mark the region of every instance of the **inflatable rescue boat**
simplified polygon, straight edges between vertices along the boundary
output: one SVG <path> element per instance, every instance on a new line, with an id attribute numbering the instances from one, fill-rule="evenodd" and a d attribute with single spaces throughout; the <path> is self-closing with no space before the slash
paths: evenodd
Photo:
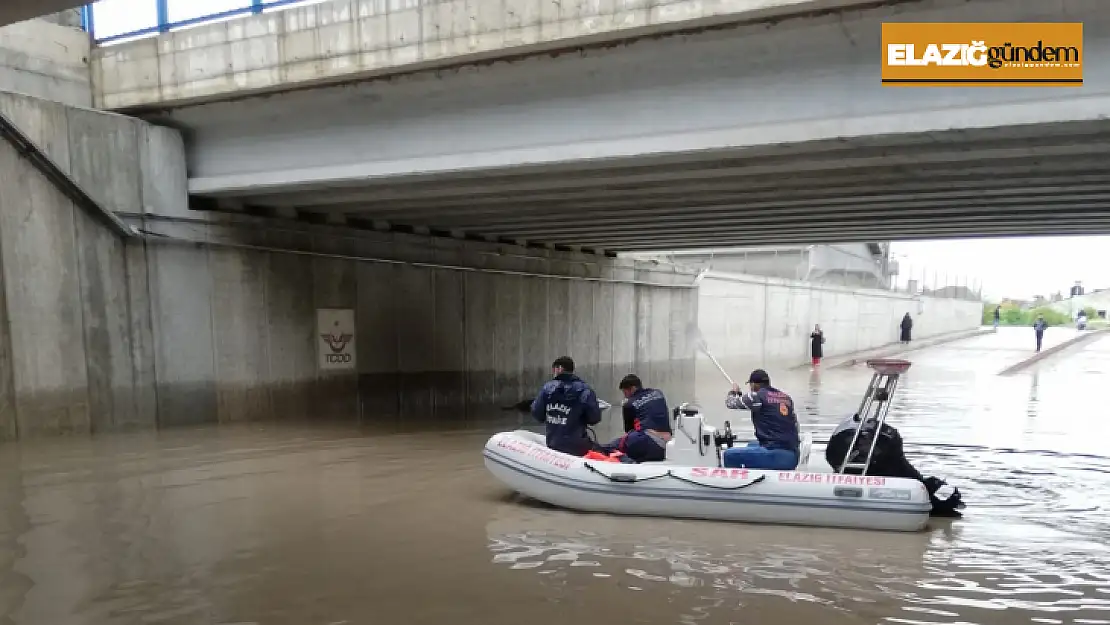
<path id="1" fill-rule="evenodd" d="M 674 434 L 667 445 L 666 461 L 635 464 L 616 463 L 573 456 L 547 448 L 544 435 L 524 430 L 498 433 L 491 437 L 484 447 L 485 465 L 492 474 L 510 488 L 530 498 L 573 510 L 619 514 L 918 532 L 926 527 L 932 506 L 926 487 L 917 480 L 866 475 L 866 466 L 842 466 L 839 473 L 821 459 L 810 462 L 812 435 L 803 434 L 798 466 L 791 472 L 722 467 L 721 450 L 738 443 L 726 421 L 723 433 L 707 423 L 700 410 L 684 403 L 674 409 Z M 873 408 L 880 423 L 884 420 L 899 375 L 909 367 L 908 361 L 868 361 L 875 372 L 859 413 L 863 417 Z"/>

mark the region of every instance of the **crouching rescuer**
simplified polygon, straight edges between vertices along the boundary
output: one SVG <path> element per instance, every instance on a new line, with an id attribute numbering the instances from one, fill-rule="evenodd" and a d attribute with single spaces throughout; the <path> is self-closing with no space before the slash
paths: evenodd
<path id="1" fill-rule="evenodd" d="M 928 491 L 932 505 L 931 516 L 950 517 L 962 516 L 959 510 L 965 507 L 959 489 L 954 489 L 950 495 L 943 499 L 937 496 L 938 491 L 946 484 L 944 480 L 934 477 L 924 477 L 906 458 L 903 447 L 903 440 L 897 429 L 884 422 L 879 430 L 878 438 L 875 442 L 877 420 L 871 417 L 860 427 L 860 416 L 856 414 L 842 421 L 834 431 L 828 443 L 825 453 L 826 459 L 833 469 L 839 471 L 841 467 L 850 464 L 863 464 L 874 443 L 874 449 L 867 466 L 867 475 L 912 479 L 922 482 Z M 843 472 L 847 474 L 859 474 L 860 470 L 854 467 L 845 467 Z M 850 451 L 854 437 L 855 445 Z M 860 432 L 856 438 L 856 429 Z"/>
<path id="2" fill-rule="evenodd" d="M 673 434 L 666 399 L 661 391 L 651 388 L 644 388 L 642 381 L 634 374 L 629 374 L 620 381 L 619 387 L 625 398 L 622 409 L 625 434 L 601 448 L 604 453 L 620 452 L 634 462 L 645 462 L 662 461 L 666 459 L 666 445 Z"/>

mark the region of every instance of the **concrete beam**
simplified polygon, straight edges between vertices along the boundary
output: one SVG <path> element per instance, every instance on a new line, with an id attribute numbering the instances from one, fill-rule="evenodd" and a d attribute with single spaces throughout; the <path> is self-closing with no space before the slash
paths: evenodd
<path id="1" fill-rule="evenodd" d="M 850 198 L 830 198 L 823 200 L 762 200 L 743 202 L 736 196 L 712 198 L 695 198 L 687 202 L 650 202 L 595 206 L 554 207 L 549 210 L 517 208 L 519 212 L 488 211 L 484 214 L 466 213 L 459 215 L 441 213 L 431 218 L 439 228 L 456 227 L 465 230 L 480 228 L 485 232 L 522 234 L 545 231 L 550 228 L 550 215 L 555 212 L 567 218 L 578 217 L 591 220 L 577 227 L 589 229 L 611 225 L 624 225 L 637 220 L 658 226 L 695 220 L 704 222 L 741 216 L 768 225 L 785 225 L 800 220 L 858 215 L 879 218 L 897 209 L 902 217 L 923 216 L 927 217 L 987 210 L 995 215 L 1013 208 L 1036 212 L 1037 206 L 1079 210 L 1083 207 L 1096 208 L 1110 203 L 1110 188 L 1096 191 L 1071 193 L 1066 190 L 1053 194 L 978 194 L 974 192 L 945 194 L 939 193 L 916 195 L 911 193 L 864 197 L 854 201 Z M 425 217 L 417 215 L 404 220 L 409 223 L 420 223 Z"/>
<path id="2" fill-rule="evenodd" d="M 866 142 L 878 136 L 916 134 L 924 154 L 929 133 L 1098 120 L 1110 106 L 1110 66 L 1089 65 L 1082 99 L 1063 89 L 890 89 L 881 87 L 875 70 L 881 22 L 888 19 L 1022 21 L 1060 17 L 1060 6 L 1031 0 L 950 4 L 936 0 L 912 5 L 910 10 L 880 9 L 753 32 L 700 35 L 567 58 L 532 59 L 515 64 L 334 89 L 286 93 L 272 98 L 211 104 L 172 111 L 167 118 L 192 130 L 190 191 L 198 194 L 275 193 L 359 185 L 411 176 L 489 175 L 527 167 L 606 167 L 712 157 L 718 159 L 817 140 Z M 1085 22 L 1085 52 L 1089 57 L 1110 56 L 1110 18 L 1094 0 L 1069 3 L 1068 18 Z M 776 51 L 792 49 L 789 58 Z M 513 133 L 502 131 L 511 122 Z"/>
<path id="3" fill-rule="evenodd" d="M 890 176 L 881 171 L 871 175 L 846 175 L 839 177 L 824 177 L 823 181 L 801 176 L 769 181 L 765 179 L 749 180 L 745 178 L 705 182 L 664 184 L 645 186 L 574 189 L 576 180 L 567 178 L 568 192 L 527 192 L 507 193 L 492 191 L 470 193 L 464 189 L 444 191 L 451 194 L 438 199 L 426 199 L 420 196 L 386 201 L 375 201 L 379 195 L 369 190 L 359 195 L 364 201 L 348 195 L 316 194 L 303 205 L 320 206 L 322 210 L 337 210 L 343 206 L 362 214 L 395 215 L 409 220 L 444 214 L 473 214 L 488 211 L 497 207 L 530 208 L 536 205 L 576 205 L 606 199 L 613 203 L 638 205 L 641 201 L 667 198 L 702 201 L 708 194 L 724 194 L 731 197 L 742 194 L 745 199 L 809 199 L 816 202 L 846 194 L 869 196 L 884 194 L 925 194 L 941 191 L 1020 191 L 1024 194 L 1049 195 L 1077 187 L 1089 190 L 1110 189 L 1110 162 L 1104 172 L 1076 173 L 1074 169 L 1055 175 L 1043 175 L 1035 165 L 1030 166 L 1030 175 L 1017 180 L 1001 180 L 976 173 L 962 173 L 956 176 L 935 173 L 926 177 L 903 175 Z M 267 196 L 254 200 L 261 204 L 278 207 L 296 206 L 281 196 Z"/>
<path id="4" fill-rule="evenodd" d="M 910 200 L 819 205 L 797 210 L 780 210 L 776 203 L 692 205 L 685 210 L 656 211 L 576 212 L 560 213 L 568 221 L 589 220 L 560 226 L 554 239 L 550 218 L 516 219 L 505 217 L 479 224 L 459 227 L 505 237 L 524 237 L 544 235 L 544 241 L 599 231 L 622 232 L 654 231 L 662 229 L 696 227 L 709 229 L 733 226 L 783 229 L 819 224 L 845 224 L 876 220 L 926 225 L 940 221 L 965 219 L 1034 218 L 1046 211 L 1055 210 L 1057 216 L 1078 219 L 1096 219 L 1102 216 L 1110 217 L 1110 194 L 1072 196 L 1063 194 L 1056 197 L 1018 197 L 991 199 Z"/>
<path id="5" fill-rule="evenodd" d="M 1110 234 L 1110 228 L 1106 225 L 1096 226 L 1071 224 L 1051 227 L 1041 226 L 1033 228 L 1012 224 L 978 225 L 970 227 L 941 227 L 900 229 L 896 228 L 876 228 L 861 230 L 840 229 L 832 231 L 784 231 L 763 235 L 744 232 L 724 232 L 711 236 L 707 234 L 628 238 L 583 237 L 583 245 L 603 245 L 616 252 L 637 252 L 666 251 L 707 245 L 730 246 L 816 244 L 834 241 L 849 243 L 862 242 L 879 238 L 896 241 L 917 241 L 951 239 L 966 239 L 1058 236 L 1079 236 L 1097 234 Z"/>
<path id="6" fill-rule="evenodd" d="M 692 0 L 599 2 L 571 4 L 554 0 L 413 0 L 387 4 L 372 0 L 335 0 L 328 2 L 200 26 L 152 38 L 97 49 L 94 60 L 98 91 L 97 106 L 113 109 L 168 106 L 359 80 L 393 74 L 599 45 L 632 38 L 724 24 L 753 22 L 815 12 L 875 4 L 875 0 L 718 0 L 709 3 Z"/>

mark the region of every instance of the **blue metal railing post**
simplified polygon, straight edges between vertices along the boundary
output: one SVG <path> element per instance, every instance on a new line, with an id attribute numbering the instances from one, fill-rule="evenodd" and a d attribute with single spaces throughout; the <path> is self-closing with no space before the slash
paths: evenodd
<path id="1" fill-rule="evenodd" d="M 80 10 L 81 28 L 90 34 L 91 38 L 95 41 L 95 27 L 93 17 L 93 9 L 91 5 L 83 5 Z"/>
<path id="2" fill-rule="evenodd" d="M 255 14 L 259 14 L 263 12 L 264 6 L 264 0 L 251 0 L 251 12 Z"/>
<path id="3" fill-rule="evenodd" d="M 168 0 L 155 0 L 156 2 L 157 24 L 159 32 L 164 33 L 170 31 L 170 22 L 168 12 Z"/>

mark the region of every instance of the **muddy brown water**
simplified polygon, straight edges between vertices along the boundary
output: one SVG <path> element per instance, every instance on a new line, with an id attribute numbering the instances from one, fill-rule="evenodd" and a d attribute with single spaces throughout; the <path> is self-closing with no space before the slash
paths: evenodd
<path id="1" fill-rule="evenodd" d="M 960 486 L 970 507 L 964 520 L 934 522 L 925 533 L 903 534 L 573 514 L 522 499 L 495 482 L 482 465 L 480 450 L 488 434 L 507 425 L 493 422 L 484 431 L 383 434 L 364 428 L 267 424 L 27 443 L 0 447 L 0 624 L 248 624 L 467 623 L 482 624 L 819 622 L 823 624 L 890 623 L 1110 623 L 1110 451 L 1104 406 L 1110 381 L 1110 338 L 1012 377 L 993 375 L 1028 352 L 1022 333 L 1004 332 L 916 353 L 892 414 L 919 466 Z M 859 400 L 869 372 L 856 369 L 771 373 L 802 407 L 802 421 L 820 440 Z M 718 419 L 727 415 L 713 406 L 723 391 L 715 380 L 704 380 L 697 396 Z"/>

